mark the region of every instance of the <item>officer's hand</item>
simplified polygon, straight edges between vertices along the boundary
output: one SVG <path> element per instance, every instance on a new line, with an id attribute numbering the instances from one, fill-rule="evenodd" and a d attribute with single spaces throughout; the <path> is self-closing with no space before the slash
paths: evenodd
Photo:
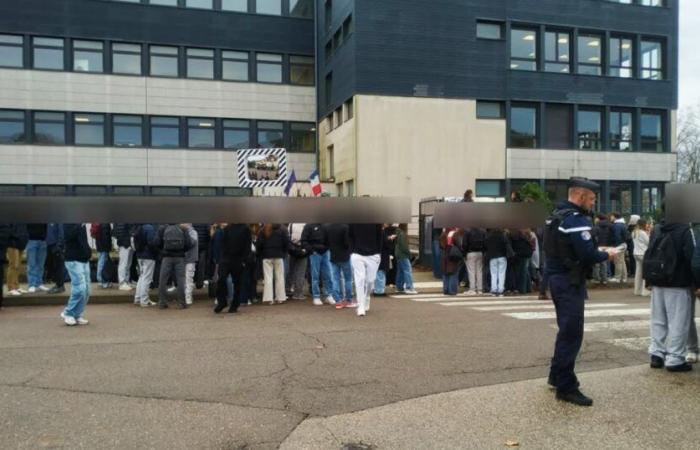
<path id="1" fill-rule="evenodd" d="M 609 261 L 614 261 L 615 257 L 617 256 L 619 252 L 614 248 L 609 248 L 605 250 L 608 253 L 608 257 Z"/>

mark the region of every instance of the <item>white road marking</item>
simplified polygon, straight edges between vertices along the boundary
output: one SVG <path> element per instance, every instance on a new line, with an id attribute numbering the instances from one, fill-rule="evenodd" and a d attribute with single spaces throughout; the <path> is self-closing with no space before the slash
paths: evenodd
<path id="1" fill-rule="evenodd" d="M 493 306 L 477 307 L 472 309 L 485 312 L 490 311 L 498 311 L 521 310 L 529 310 L 527 309 L 539 310 L 554 309 L 554 305 L 519 305 L 515 306 Z M 599 304 L 594 304 L 586 305 L 586 309 L 593 308 L 608 308 L 623 307 L 628 305 L 618 303 L 601 303 Z M 456 302 L 451 304 L 444 304 L 450 306 L 455 306 Z"/>
<path id="2" fill-rule="evenodd" d="M 650 343 L 650 337 L 635 337 L 631 338 L 626 338 L 612 339 L 603 341 L 603 342 L 617 346 L 632 350 L 641 350 L 645 351 L 648 350 Z"/>
<path id="3" fill-rule="evenodd" d="M 469 303 L 476 303 L 480 302 L 486 304 L 502 304 L 498 302 L 523 303 L 551 304 L 551 302 L 546 302 L 538 300 L 534 297 L 511 297 L 499 299 L 488 297 L 475 297 L 471 298 L 457 297 L 443 297 L 439 298 L 413 298 L 409 300 L 417 302 L 462 302 L 466 304 Z"/>
<path id="4" fill-rule="evenodd" d="M 586 312 L 584 317 L 601 317 L 624 316 L 650 316 L 650 311 L 649 307 L 644 309 L 614 309 L 592 310 Z M 513 318 L 523 320 L 531 320 L 552 319 L 556 319 L 556 313 L 552 311 L 553 312 L 533 312 L 511 313 L 504 313 L 504 315 Z"/>

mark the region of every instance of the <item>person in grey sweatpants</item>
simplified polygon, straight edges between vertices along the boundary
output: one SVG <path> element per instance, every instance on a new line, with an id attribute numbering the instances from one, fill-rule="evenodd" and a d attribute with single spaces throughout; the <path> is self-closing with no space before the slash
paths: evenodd
<path id="1" fill-rule="evenodd" d="M 177 288 L 177 296 L 180 310 L 188 307 L 185 296 L 186 281 L 185 270 L 185 255 L 194 245 L 187 231 L 179 225 L 166 225 L 159 228 L 155 241 L 155 245 L 159 249 L 162 256 L 159 278 L 159 308 L 164 309 L 168 308 L 167 298 L 168 280 L 173 272 Z M 177 240 L 169 238 L 171 231 L 177 228 L 181 231 L 177 235 Z M 179 242 L 179 246 L 175 248 L 173 242 Z"/>
<path id="2" fill-rule="evenodd" d="M 690 363 L 696 363 L 698 358 L 698 353 L 700 353 L 698 338 L 697 326 L 695 322 L 695 312 L 696 302 L 694 294 L 691 293 L 691 303 L 690 318 L 688 339 L 687 348 L 687 354 L 686 361 Z"/>

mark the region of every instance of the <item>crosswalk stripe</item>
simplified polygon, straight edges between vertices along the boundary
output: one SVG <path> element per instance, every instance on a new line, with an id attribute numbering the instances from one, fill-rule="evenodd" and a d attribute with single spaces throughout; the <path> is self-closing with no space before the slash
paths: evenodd
<path id="1" fill-rule="evenodd" d="M 584 332 L 611 331 L 636 330 L 648 330 L 650 326 L 650 320 L 633 320 L 631 321 L 599 322 L 585 323 L 584 328 Z M 700 320 L 696 318 L 696 323 L 700 323 Z M 558 328 L 555 324 L 551 327 Z"/>
<path id="2" fill-rule="evenodd" d="M 621 316 L 650 316 L 650 311 L 649 307 L 644 309 L 614 309 L 592 310 L 586 312 L 585 317 L 598 317 Z M 531 320 L 552 319 L 556 319 L 556 313 L 552 311 L 553 312 L 532 312 L 510 313 L 504 313 L 504 315 L 513 318 L 523 320 Z"/>
<path id="3" fill-rule="evenodd" d="M 625 338 L 611 339 L 603 341 L 603 342 L 632 350 L 648 350 L 650 342 L 650 337 L 633 337 L 631 338 Z"/>
<path id="4" fill-rule="evenodd" d="M 465 301 L 455 300 L 453 301 L 449 301 L 438 303 L 439 305 L 446 306 L 483 306 L 506 305 L 530 305 L 530 307 L 540 306 L 544 303 L 540 301 L 514 300 L 516 301 L 509 300 L 497 301 Z"/>
<path id="5" fill-rule="evenodd" d="M 393 294 L 388 296 L 391 298 L 398 299 L 405 299 L 426 298 L 433 298 L 448 297 L 444 294 L 419 294 L 415 295 L 405 294 Z"/>
<path id="6" fill-rule="evenodd" d="M 526 310 L 530 309 L 535 310 L 539 310 L 554 309 L 554 305 L 538 305 L 526 305 L 504 306 L 492 306 L 476 307 L 472 309 L 483 312 L 492 311 Z M 601 303 L 599 304 L 594 304 L 586 305 L 586 309 L 593 308 L 604 308 L 623 307 L 628 305 L 617 303 Z M 454 306 L 457 304 L 453 303 L 451 304 L 444 304 L 447 306 Z"/>
<path id="7" fill-rule="evenodd" d="M 512 297 L 502 300 L 497 300 L 492 298 L 476 297 L 472 298 L 456 297 L 446 297 L 442 298 L 432 298 L 422 299 L 424 298 L 411 299 L 412 301 L 419 302 L 426 302 L 430 303 L 435 302 L 455 302 L 472 303 L 495 304 L 505 304 L 509 303 L 514 304 L 525 304 L 529 303 L 538 304 L 545 304 L 549 302 L 540 301 L 533 297 L 522 297 L 520 298 Z"/>

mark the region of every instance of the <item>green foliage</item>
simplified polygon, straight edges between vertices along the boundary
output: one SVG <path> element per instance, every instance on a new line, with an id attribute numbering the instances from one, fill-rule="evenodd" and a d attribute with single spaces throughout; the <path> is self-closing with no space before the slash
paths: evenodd
<path id="1" fill-rule="evenodd" d="M 529 182 L 523 185 L 518 192 L 519 195 L 522 201 L 533 201 L 540 204 L 544 205 L 547 210 L 551 212 L 554 208 L 554 205 L 548 195 L 541 187 L 538 183 Z"/>

